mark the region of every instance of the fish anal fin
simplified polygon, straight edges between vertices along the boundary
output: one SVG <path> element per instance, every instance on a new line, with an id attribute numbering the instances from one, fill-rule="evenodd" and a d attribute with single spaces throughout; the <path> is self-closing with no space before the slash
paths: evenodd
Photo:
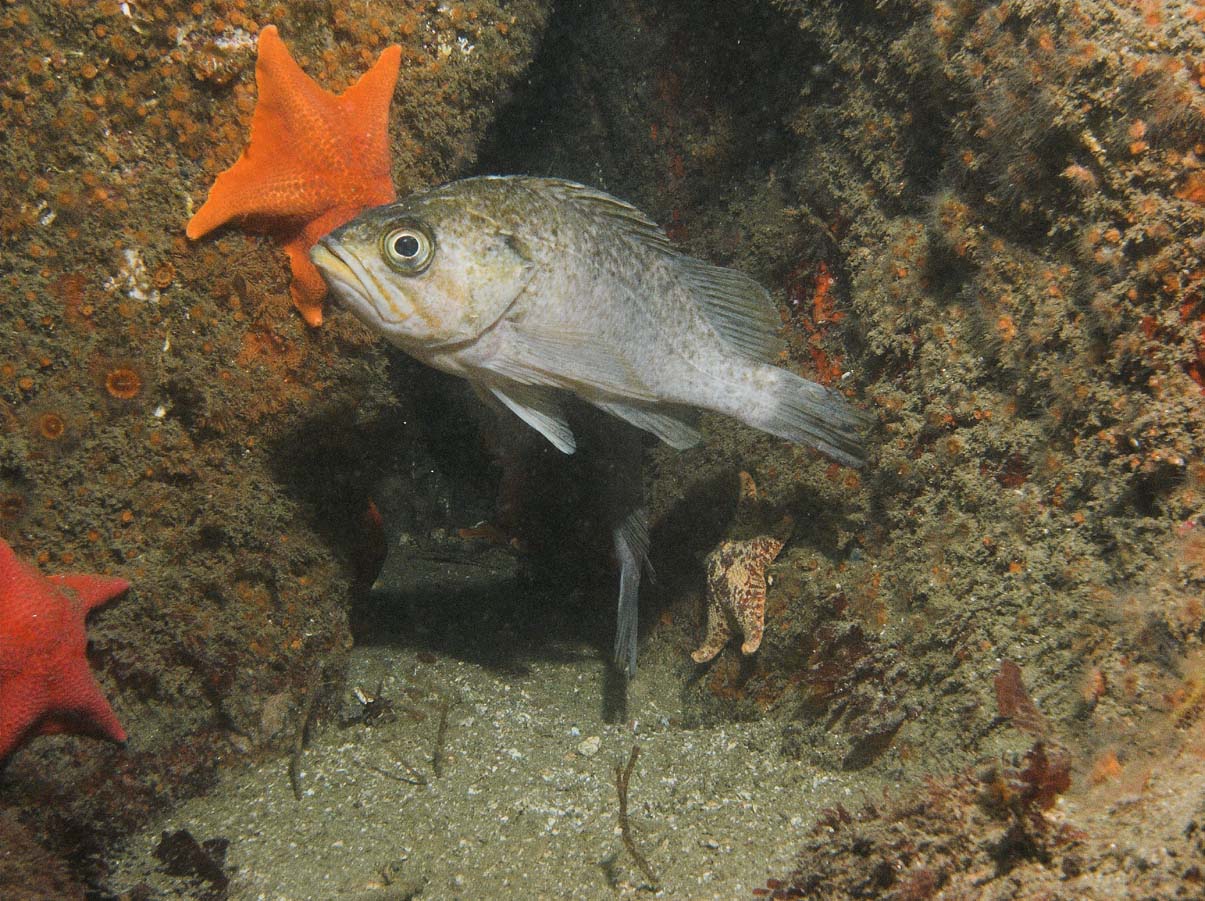
<path id="1" fill-rule="evenodd" d="M 701 434 L 690 424 L 682 419 L 672 407 L 655 407 L 646 404 L 628 403 L 612 400 L 596 400 L 591 401 L 598 407 L 606 412 L 656 436 L 674 449 L 681 450 L 696 446 L 702 439 Z"/>

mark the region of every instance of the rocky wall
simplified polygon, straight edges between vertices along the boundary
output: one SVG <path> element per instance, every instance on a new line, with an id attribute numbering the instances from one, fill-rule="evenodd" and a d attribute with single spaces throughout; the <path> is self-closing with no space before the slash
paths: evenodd
<path id="1" fill-rule="evenodd" d="M 867 468 L 855 472 L 716 420 L 706 447 L 682 453 L 652 450 L 653 560 L 661 578 L 646 606 L 647 651 L 680 659 L 687 697 L 700 717 L 771 715 L 784 719 L 784 751 L 830 766 L 908 768 L 921 761 L 938 770 L 1028 741 L 1000 717 L 994 686 L 1003 658 L 1020 664 L 1033 696 L 1066 741 L 1077 741 L 1076 774 L 1091 779 L 1102 761 L 1145 759 L 1198 719 L 1200 676 L 1192 662 L 1202 634 L 1203 347 L 1201 154 L 1205 151 L 1201 8 L 1192 4 L 1026 3 L 768 3 L 747 7 L 616 2 L 563 4 L 550 27 L 528 101 L 502 120 L 486 155 L 496 168 L 554 173 L 598 183 L 647 209 L 687 251 L 746 270 L 772 287 L 785 325 L 787 366 L 845 391 L 876 418 Z M 796 518 L 795 535 L 771 570 L 766 637 L 757 658 L 742 660 L 734 648 L 698 673 L 687 657 L 702 631 L 702 558 L 723 534 L 740 468 L 751 471 L 772 502 Z M 554 90 L 575 98 L 549 115 L 538 98 Z"/>
<path id="2" fill-rule="evenodd" d="M 291 745 L 310 697 L 338 683 L 353 588 L 379 560 L 381 533 L 366 516 L 373 486 L 388 475 L 404 482 L 410 507 L 439 509 L 439 455 L 415 421 L 414 394 L 396 390 L 413 372 L 390 366 L 376 339 L 344 316 L 310 330 L 289 304 L 286 260 L 273 243 L 228 230 L 194 244 L 184 237 L 184 223 L 245 145 L 255 98 L 255 36 L 274 23 L 304 69 L 329 90 L 341 91 L 365 71 L 389 42 L 402 45 L 402 77 L 389 120 L 398 190 L 452 178 L 473 161 L 483 131 L 537 46 L 548 5 L 537 2 L 383 3 L 164 2 L 154 4 L 44 0 L 0 8 L 0 49 L 6 61 L 0 98 L 3 205 L 0 218 L 0 535 L 42 572 L 109 572 L 129 579 L 133 590 L 90 619 L 89 662 L 131 738 L 123 748 L 74 737 L 38 738 L 11 756 L 0 778 L 0 803 L 87 875 L 103 865 L 90 856 L 170 801 L 205 788 L 216 766 L 266 748 Z"/>

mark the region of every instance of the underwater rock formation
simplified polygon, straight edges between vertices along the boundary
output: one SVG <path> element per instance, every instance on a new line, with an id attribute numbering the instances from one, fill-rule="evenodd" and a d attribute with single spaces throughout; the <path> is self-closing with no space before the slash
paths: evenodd
<path id="1" fill-rule="evenodd" d="M 17 811 L 29 830 L 80 865 L 112 839 L 170 801 L 205 788 L 221 760 L 292 738 L 306 696 L 336 677 L 349 637 L 347 615 L 363 516 L 376 478 L 398 466 L 406 480 L 420 458 L 436 471 L 406 396 L 395 393 L 387 361 L 373 338 L 345 319 L 309 334 L 289 303 L 287 270 L 272 249 L 231 231 L 194 245 L 182 231 L 217 173 L 232 163 L 244 144 L 254 103 L 255 34 L 275 23 L 307 71 L 336 91 L 347 87 L 391 41 L 402 45 L 401 68 L 409 90 L 397 93 L 390 118 L 395 181 L 403 188 L 452 178 L 470 164 L 495 108 L 531 56 L 548 10 L 543 2 L 402 5 L 373 1 L 349 7 L 232 0 L 143 4 L 36 0 L 0 10 L 0 46 L 7 61 L 0 101 L 5 122 L 0 179 L 6 199 L 0 221 L 0 536 L 41 569 L 121 573 L 136 588 L 91 623 L 89 661 L 130 737 L 126 750 L 70 739 L 42 739 L 12 755 L 0 784 L 0 806 Z M 440 488 L 429 476 L 410 488 L 414 505 Z"/>
<path id="2" fill-rule="evenodd" d="M 745 272 L 772 289 L 783 322 L 789 368 L 855 396 L 879 416 L 868 469 L 852 474 L 784 443 L 705 418 L 702 448 L 646 452 L 656 583 L 641 601 L 651 649 L 680 661 L 683 691 L 694 719 L 770 716 L 783 722 L 783 752 L 817 768 L 863 768 L 903 779 L 931 769 L 945 775 L 954 819 L 979 793 L 964 765 L 1034 745 L 998 712 L 993 681 L 1001 658 L 1016 662 L 1047 725 L 1072 756 L 1071 788 L 1102 808 L 1161 767 L 1170 797 L 1192 775 L 1205 705 L 1205 452 L 1205 90 L 1205 13 L 1198 4 L 784 0 L 728 5 L 614 0 L 560 3 L 544 34 L 547 3 L 280 5 L 254 2 L 136 5 L 41 0 L 0 11 L 6 127 L 0 181 L 13 201 L 0 210 L 0 535 L 39 567 L 122 572 L 136 588 L 93 622 L 91 664 L 132 738 L 129 751 L 48 738 L 12 757 L 0 796 L 40 838 L 65 821 L 59 851 L 97 850 L 156 806 L 207 786 L 217 759 L 291 735 L 321 659 L 337 678 L 359 523 L 372 491 L 367 473 L 395 475 L 417 526 L 439 526 L 449 480 L 434 471 L 432 384 L 338 316 L 308 334 L 289 306 L 286 273 L 277 255 L 236 233 L 190 248 L 181 224 L 242 146 L 252 106 L 253 34 L 271 20 L 319 82 L 339 91 L 396 40 L 408 89 L 395 97 L 391 128 L 398 193 L 479 169 L 571 178 L 605 189 L 646 210 L 686 252 Z M 703 628 L 703 561 L 736 503 L 728 484 L 744 468 L 796 525 L 767 585 L 764 636 L 756 655 L 721 654 L 699 680 L 688 656 Z M 1050 856 L 1070 873 L 1092 871 L 1096 844 Z M 571 508 L 582 487 L 553 474 L 539 488 Z M 936 892 L 944 865 L 906 877 L 916 898 Z M 573 510 L 539 524 L 549 546 L 561 541 Z M 522 72 L 524 87 L 495 123 L 499 103 Z M 1201 877 L 1162 868 L 1169 884 Z"/>
<path id="3" fill-rule="evenodd" d="M 955 727 L 972 709 L 990 710 L 991 679 L 978 675 L 1005 655 L 1032 669 L 1049 714 L 1066 724 L 1084 715 L 1083 681 L 1098 670 L 1108 688 L 1090 700 L 1097 722 L 1112 729 L 1134 702 L 1149 714 L 1161 705 L 1140 700 L 1177 687 L 1174 657 L 1201 636 L 1200 569 L 1167 566 L 1196 532 L 1205 491 L 1201 370 L 1204 195 L 1198 190 L 1205 129 L 1201 13 L 1185 8 L 1107 4 L 906 3 L 766 2 L 754 13 L 617 2 L 574 6 L 551 24 L 530 102 L 506 118 L 488 153 L 496 168 L 524 168 L 591 180 L 642 205 L 690 252 L 750 272 L 777 292 L 791 360 L 804 375 L 856 389 L 878 413 L 877 457 L 862 475 L 841 471 L 745 433 L 717 429 L 707 447 L 678 456 L 655 452 L 653 563 L 666 576 L 664 603 L 695 581 L 674 582 L 673 570 L 698 563 L 707 546 L 677 499 L 727 467 L 747 467 L 800 524 L 782 555 L 767 606 L 783 608 L 777 630 L 769 621 L 758 664 L 738 696 L 784 715 L 798 710 L 817 616 L 842 630 L 854 625 L 901 654 L 898 672 L 919 709 L 938 697 L 960 697 L 945 727 L 917 724 L 927 748 L 967 749 L 980 739 Z M 602 33 L 627 51 L 609 55 L 600 76 L 587 35 Z M 580 100 L 539 116 L 539 92 L 566 87 Z M 632 136 L 622 158 L 585 152 L 616 132 Z M 699 709 L 726 716 L 732 701 L 726 691 L 719 705 L 698 694 Z M 637 83 L 635 96 L 613 90 L 620 83 Z"/>
<path id="4" fill-rule="evenodd" d="M 791 362 L 802 374 L 862 396 L 881 420 L 866 473 L 848 473 L 747 433 L 713 425 L 705 447 L 677 456 L 654 450 L 652 562 L 662 579 L 646 606 L 657 636 L 686 654 L 702 625 L 702 557 L 715 539 L 716 484 L 745 467 L 797 523 L 766 595 L 766 632 L 758 655 L 744 664 L 721 656 L 705 678 L 683 689 L 700 719 L 770 715 L 784 719 L 784 752 L 827 766 L 911 767 L 923 759 L 947 772 L 1002 746 L 1025 750 L 995 717 L 992 676 L 1000 657 L 1020 662 L 1053 729 L 1072 750 L 1075 781 L 1108 785 L 1194 743 L 1202 712 L 1198 645 L 1205 635 L 1204 470 L 1205 185 L 1205 12 L 1196 4 L 861 2 L 766 2 L 737 9 L 615 1 L 572 5 L 551 22 L 529 98 L 502 122 L 487 155 L 497 167 L 589 180 L 646 208 L 689 253 L 744 270 L 770 286 L 779 302 Z M 546 112 L 549 91 L 576 99 Z M 609 152 L 611 134 L 627 135 L 622 156 Z"/>

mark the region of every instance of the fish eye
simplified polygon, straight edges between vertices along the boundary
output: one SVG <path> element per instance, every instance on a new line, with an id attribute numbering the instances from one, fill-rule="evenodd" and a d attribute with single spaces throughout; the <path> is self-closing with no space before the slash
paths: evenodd
<path id="1" fill-rule="evenodd" d="M 395 270 L 407 274 L 417 274 L 423 271 L 431 261 L 434 253 L 434 241 L 426 230 L 416 225 L 407 224 L 394 228 L 385 234 L 382 240 L 382 251 L 386 261 Z"/>

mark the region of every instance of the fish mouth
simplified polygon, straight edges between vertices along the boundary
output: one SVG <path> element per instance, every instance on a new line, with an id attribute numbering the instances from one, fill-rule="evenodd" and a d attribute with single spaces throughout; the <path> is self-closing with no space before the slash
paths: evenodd
<path id="1" fill-rule="evenodd" d="M 381 306 L 375 298 L 373 289 L 384 298 L 382 287 L 353 255 L 343 252 L 338 244 L 329 241 L 329 236 L 318 241 L 310 250 L 310 260 L 316 266 L 327 282 L 337 306 L 346 306 L 361 319 L 374 318 L 385 324 L 393 325 L 399 323 L 402 319 L 389 319 L 382 314 Z"/>

